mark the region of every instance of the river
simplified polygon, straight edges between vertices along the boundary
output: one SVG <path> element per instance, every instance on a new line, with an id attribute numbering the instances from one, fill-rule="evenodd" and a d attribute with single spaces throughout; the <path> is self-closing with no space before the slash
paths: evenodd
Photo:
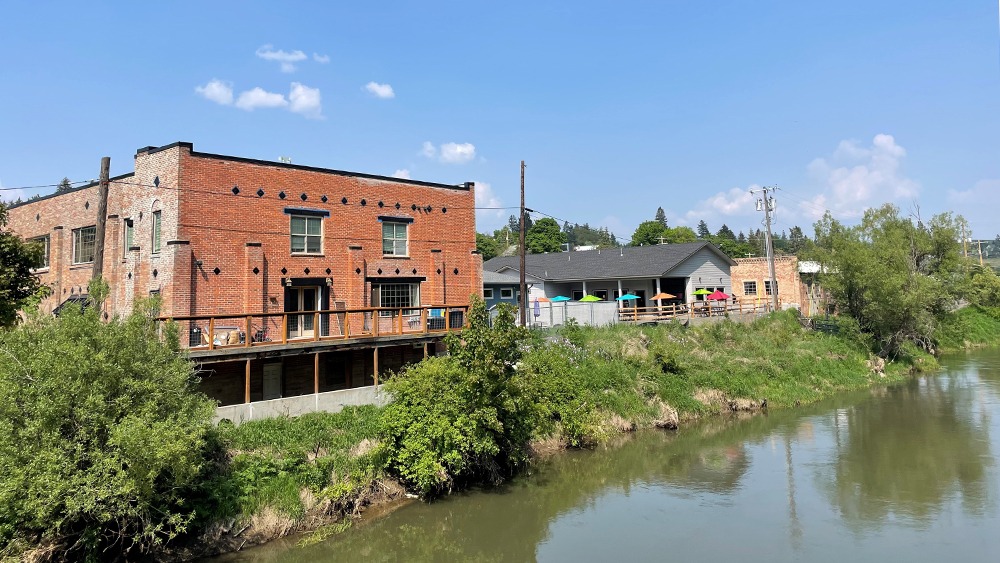
<path id="1" fill-rule="evenodd" d="M 989 350 L 947 356 L 941 371 L 897 386 L 848 395 L 807 407 L 747 417 L 706 420 L 674 432 L 646 431 L 594 451 L 573 451 L 555 456 L 499 490 L 469 491 L 431 504 L 412 502 L 381 518 L 367 517 L 335 538 L 301 549 L 293 538 L 225 557 L 219 561 L 287 562 L 390 561 L 757 561 L 861 562 L 994 561 L 1000 560 L 1000 502 L 997 458 L 1000 446 L 1000 350 Z"/>

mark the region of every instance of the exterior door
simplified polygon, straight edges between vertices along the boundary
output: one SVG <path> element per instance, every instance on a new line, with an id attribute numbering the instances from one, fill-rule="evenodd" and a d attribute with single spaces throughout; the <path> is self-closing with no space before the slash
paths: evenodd
<path id="1" fill-rule="evenodd" d="M 294 315 L 289 315 L 288 322 L 288 338 L 312 337 L 315 333 L 315 317 L 312 312 L 317 310 L 319 287 L 295 287 L 285 289 L 292 294 L 287 297 L 288 312 L 310 312 L 310 314 Z"/>

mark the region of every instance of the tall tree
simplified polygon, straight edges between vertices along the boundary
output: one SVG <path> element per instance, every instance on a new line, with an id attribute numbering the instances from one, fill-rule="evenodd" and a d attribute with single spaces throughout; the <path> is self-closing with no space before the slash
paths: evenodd
<path id="1" fill-rule="evenodd" d="M 736 236 L 734 232 L 724 223 L 720 228 L 716 235 L 720 239 L 724 239 L 734 241 L 736 241 Z"/>
<path id="2" fill-rule="evenodd" d="M 17 313 L 40 289 L 39 281 L 30 271 L 40 263 L 43 250 L 40 245 L 26 242 L 7 228 L 7 208 L 0 202 L 0 327 L 12 326 L 17 320 Z"/>
<path id="3" fill-rule="evenodd" d="M 655 245 L 665 241 L 666 233 L 667 229 L 659 222 L 655 220 L 641 222 L 633 234 L 630 242 L 630 246 Z"/>
<path id="4" fill-rule="evenodd" d="M 655 221 L 659 223 L 662 227 L 666 228 L 668 226 L 667 222 L 667 218 L 665 213 L 662 207 L 658 207 L 655 216 Z"/>
<path id="5" fill-rule="evenodd" d="M 534 223 L 526 234 L 526 247 L 528 252 L 533 254 L 549 252 L 558 252 L 562 250 L 562 246 L 566 241 L 566 236 L 561 230 L 557 222 L 550 218 L 542 218 Z"/>
<path id="6" fill-rule="evenodd" d="M 499 245 L 495 239 L 488 235 L 476 232 L 476 244 L 477 250 L 485 261 L 499 255 L 500 251 Z"/>
<path id="7" fill-rule="evenodd" d="M 700 220 L 697 226 L 697 238 L 704 240 L 709 240 L 711 237 L 711 233 L 705 221 Z"/>
<path id="8" fill-rule="evenodd" d="M 68 177 L 64 177 L 58 184 L 56 189 L 56 193 L 62 193 L 68 191 L 72 189 L 72 185 Z"/>

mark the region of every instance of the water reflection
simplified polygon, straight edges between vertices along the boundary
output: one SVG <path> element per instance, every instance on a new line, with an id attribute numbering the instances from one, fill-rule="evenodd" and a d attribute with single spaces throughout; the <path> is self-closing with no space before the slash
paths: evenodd
<path id="1" fill-rule="evenodd" d="M 859 530 L 884 522 L 891 516 L 897 521 L 928 525 L 945 504 L 957 497 L 966 513 L 982 514 L 990 503 L 985 470 L 992 464 L 988 426 L 974 416 L 977 399 L 976 388 L 960 373 L 911 381 L 904 385 L 881 391 L 882 396 L 857 405 L 836 416 L 834 456 L 830 471 L 821 472 L 820 485 L 850 527 Z"/>

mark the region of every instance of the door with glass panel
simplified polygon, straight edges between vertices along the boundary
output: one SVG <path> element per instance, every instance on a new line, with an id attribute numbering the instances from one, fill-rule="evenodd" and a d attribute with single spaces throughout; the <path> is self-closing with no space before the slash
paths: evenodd
<path id="1" fill-rule="evenodd" d="M 312 337 L 315 333 L 315 316 L 312 312 L 318 310 L 319 287 L 294 287 L 285 289 L 291 294 L 286 296 L 287 312 L 309 312 L 308 314 L 294 315 L 288 315 L 288 338 Z"/>

